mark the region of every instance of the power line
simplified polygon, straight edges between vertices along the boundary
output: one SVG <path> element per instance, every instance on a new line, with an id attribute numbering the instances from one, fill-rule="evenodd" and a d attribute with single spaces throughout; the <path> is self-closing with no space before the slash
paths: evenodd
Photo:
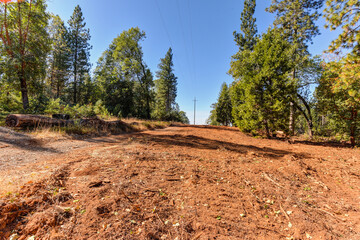
<path id="1" fill-rule="evenodd" d="M 176 0 L 177 5 L 178 15 L 179 17 L 181 30 L 184 44 L 185 51 L 187 63 L 188 63 L 188 68 L 190 71 L 190 75 L 192 75 L 191 72 L 191 67 L 189 55 L 187 49 L 187 47 L 185 35 L 183 23 L 181 15 L 180 7 L 179 2 L 179 0 Z"/>
<path id="2" fill-rule="evenodd" d="M 191 47 L 192 55 L 193 65 L 192 63 L 193 69 L 193 76 L 195 83 L 196 81 L 196 64 L 194 52 L 194 43 L 193 38 L 192 17 L 190 4 L 190 0 L 187 1 L 188 5 L 189 17 L 190 27 L 190 31 Z"/>
<path id="3" fill-rule="evenodd" d="M 155 0 L 155 2 L 157 6 L 159 12 L 163 27 L 166 33 L 170 44 L 173 49 L 173 46 L 170 35 L 166 27 L 165 21 L 160 8 L 159 4 L 157 0 Z"/>
<path id="4" fill-rule="evenodd" d="M 158 0 L 155 0 L 155 2 L 157 6 L 161 20 L 163 27 L 165 31 L 171 47 L 173 50 L 173 51 L 175 50 L 173 45 L 172 42 L 171 38 L 170 33 L 167 28 L 166 25 L 165 19 L 162 13 L 160 6 L 158 2 Z M 180 72 L 182 72 L 183 67 L 176 54 L 174 54 L 174 57 L 175 61 L 180 65 L 178 65 L 180 69 Z"/>

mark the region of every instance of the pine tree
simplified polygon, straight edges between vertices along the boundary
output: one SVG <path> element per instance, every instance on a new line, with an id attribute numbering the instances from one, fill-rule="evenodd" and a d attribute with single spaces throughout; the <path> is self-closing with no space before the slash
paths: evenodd
<path id="1" fill-rule="evenodd" d="M 308 51 L 308 42 L 312 43 L 312 39 L 316 36 L 320 34 L 318 27 L 316 26 L 316 22 L 321 14 L 317 11 L 323 6 L 323 0 L 272 0 L 272 5 L 266 10 L 277 15 L 274 24 L 277 28 L 281 30 L 284 38 L 293 45 L 292 60 L 294 66 L 292 72 L 292 80 L 297 83 L 298 79 L 298 71 L 305 65 L 307 60 L 310 55 Z M 298 98 L 299 94 L 296 90 L 292 95 L 288 96 L 293 100 L 290 103 L 290 113 L 289 124 L 290 134 L 294 134 L 295 118 L 295 102 L 300 100 L 307 110 L 308 103 L 306 102 L 304 97 Z M 311 119 L 311 111 L 302 111 L 302 113 L 306 119 Z M 309 129 L 310 135 L 312 138 L 312 129 Z M 312 126 L 310 122 L 308 126 Z"/>
<path id="2" fill-rule="evenodd" d="M 233 34 L 235 39 L 236 44 L 239 46 L 239 50 L 242 51 L 246 49 L 251 50 L 252 50 L 256 42 L 257 33 L 256 18 L 254 18 L 254 16 L 256 5 L 256 0 L 245 0 L 244 3 L 244 8 L 240 18 L 241 22 L 241 24 L 240 28 L 242 33 L 237 33 L 235 30 Z"/>
<path id="3" fill-rule="evenodd" d="M 228 126 L 232 123 L 232 105 L 229 91 L 228 87 L 226 83 L 223 83 L 221 89 L 218 100 L 216 104 L 216 109 L 215 107 L 216 115 L 216 121 L 220 123 L 221 125 Z"/>
<path id="4" fill-rule="evenodd" d="M 287 96 L 294 91 L 294 85 L 288 82 L 288 75 L 291 69 L 291 62 L 289 58 L 290 44 L 282 38 L 278 31 L 273 29 L 262 35 L 254 48 L 253 52 L 245 51 L 243 60 L 234 62 L 232 67 L 237 70 L 233 72 L 235 78 L 240 80 L 231 86 L 231 93 L 233 105 L 233 114 L 235 125 L 244 131 L 256 133 L 265 132 L 269 138 L 273 130 L 288 130 L 285 126 L 285 121 L 288 116 L 288 111 L 285 111 L 286 106 L 289 102 Z"/>
<path id="5" fill-rule="evenodd" d="M 329 48 L 331 52 L 343 48 L 352 49 L 358 52 L 357 55 L 360 55 L 360 49 L 359 45 L 360 39 L 360 31 L 358 30 L 360 26 L 360 1 L 347 1 L 331 0 L 327 0 L 326 3 L 325 13 L 325 17 L 328 23 L 326 27 L 334 30 L 341 27 L 343 31 L 342 32 L 335 41 L 334 40 Z"/>
<path id="6" fill-rule="evenodd" d="M 63 95 L 63 91 L 65 88 L 69 79 L 69 74 L 71 65 L 70 58 L 70 50 L 68 46 L 67 39 L 67 30 L 63 22 L 59 16 L 52 16 L 52 22 L 50 28 L 50 37 L 52 41 L 52 49 L 48 58 L 48 74 L 47 79 L 50 85 L 51 90 L 53 98 L 59 98 Z"/>
<path id="7" fill-rule="evenodd" d="M 155 90 L 156 98 L 155 96 L 156 101 L 155 112 L 156 118 L 160 119 L 165 120 L 170 117 L 171 112 L 175 104 L 176 104 L 175 99 L 177 95 L 177 78 L 173 72 L 174 71 L 173 66 L 173 55 L 172 50 L 170 47 L 164 58 L 162 58 L 160 63 L 158 66 L 159 70 L 156 74 L 157 79 L 155 82 Z"/>
<path id="8" fill-rule="evenodd" d="M 89 72 L 90 68 L 89 60 L 91 47 L 89 43 L 90 37 L 90 30 L 85 28 L 86 26 L 81 8 L 78 4 L 74 10 L 73 14 L 68 22 L 69 26 L 68 33 L 68 40 L 69 46 L 71 53 L 71 58 L 72 64 L 71 64 L 73 87 L 72 91 L 73 95 L 73 103 L 77 104 L 81 96 L 81 90 L 83 83 L 85 79 L 85 74 Z"/>
<path id="9" fill-rule="evenodd" d="M 249 56 L 253 50 L 257 42 L 258 38 L 257 33 L 256 19 L 254 16 L 256 5 L 256 0 L 244 0 L 244 8 L 241 14 L 241 22 L 240 29 L 242 33 L 233 32 L 235 41 L 239 48 L 239 50 L 236 54 L 232 56 L 231 66 L 229 72 L 229 74 L 235 79 L 229 91 L 231 96 L 232 106 L 232 115 L 234 119 L 239 119 L 241 112 L 238 111 L 240 105 L 244 103 L 241 95 L 236 93 L 243 92 L 243 78 L 242 74 L 244 73 L 242 67 L 247 61 Z"/>
<path id="10" fill-rule="evenodd" d="M 217 103 L 213 103 L 211 106 L 211 108 L 210 115 L 206 121 L 206 124 L 215 126 L 219 126 L 221 124 L 217 121 L 216 110 Z"/>
<path id="11" fill-rule="evenodd" d="M 46 5 L 44 0 L 25 0 L 23 1 L 18 1 L 14 3 L 7 1 L 0 3 L 1 10 L 0 15 L 0 36 L 2 49 L 6 54 L 5 58 L 6 66 L 6 74 L 9 78 L 17 80 L 17 84 L 13 83 L 21 91 L 23 108 L 26 111 L 29 107 L 29 88 L 35 94 L 41 84 L 39 80 L 44 78 L 46 66 L 46 58 L 50 44 L 47 30 L 49 16 L 46 12 Z"/>

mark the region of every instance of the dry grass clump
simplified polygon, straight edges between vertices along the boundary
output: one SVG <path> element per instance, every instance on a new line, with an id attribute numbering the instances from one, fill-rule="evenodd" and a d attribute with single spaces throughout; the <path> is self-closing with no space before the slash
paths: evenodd
<path id="1" fill-rule="evenodd" d="M 144 131 L 149 130 L 162 129 L 171 126 L 172 123 L 170 122 L 151 120 L 142 120 L 134 118 L 129 118 L 120 120 L 125 124 L 122 124 L 121 128 L 96 127 L 94 126 L 82 126 L 78 121 L 73 125 L 66 126 L 62 127 L 39 127 L 32 129 L 28 129 L 29 134 L 30 134 L 36 139 L 42 141 L 48 140 L 55 141 L 76 138 L 103 136 L 114 134 L 118 134 L 132 132 Z M 117 121 L 119 118 L 113 118 L 106 121 Z"/>
<path id="2" fill-rule="evenodd" d="M 151 130 L 158 129 L 162 129 L 170 126 L 171 124 L 171 122 L 160 121 L 154 120 L 142 120 L 134 118 L 125 118 L 127 119 L 122 119 L 122 121 L 131 126 L 134 130 L 138 131 Z"/>

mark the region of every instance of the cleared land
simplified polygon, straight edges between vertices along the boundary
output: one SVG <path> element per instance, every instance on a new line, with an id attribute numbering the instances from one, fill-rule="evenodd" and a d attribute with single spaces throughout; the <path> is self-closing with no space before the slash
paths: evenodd
<path id="1" fill-rule="evenodd" d="M 307 142 L 291 144 L 283 141 L 251 138 L 233 128 L 198 126 L 178 126 L 159 130 L 81 140 L 41 141 L 11 141 L 12 135 L 3 130 L 0 140 L 0 194 L 4 194 L 0 202 L 0 236 L 6 240 L 14 233 L 23 240 L 34 235 L 36 239 L 323 239 L 360 239 L 360 151 L 342 146 L 326 146 Z"/>

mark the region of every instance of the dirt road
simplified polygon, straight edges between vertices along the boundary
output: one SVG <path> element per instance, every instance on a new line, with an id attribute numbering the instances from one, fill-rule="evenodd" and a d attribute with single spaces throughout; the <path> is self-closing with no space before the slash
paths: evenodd
<path id="1" fill-rule="evenodd" d="M 233 128 L 196 126 L 182 126 L 146 132 L 74 141 L 69 140 L 38 144 L 32 143 L 22 146 L 3 141 L 3 148 L 0 144 L 0 159 L 1 193 L 7 193 L 0 202 L 0 236 L 7 240 L 12 235 L 24 239 L 33 236 L 38 239 L 271 239 L 360 239 L 360 151 L 340 146 L 335 147 L 301 143 L 292 144 L 282 141 L 251 138 Z"/>

